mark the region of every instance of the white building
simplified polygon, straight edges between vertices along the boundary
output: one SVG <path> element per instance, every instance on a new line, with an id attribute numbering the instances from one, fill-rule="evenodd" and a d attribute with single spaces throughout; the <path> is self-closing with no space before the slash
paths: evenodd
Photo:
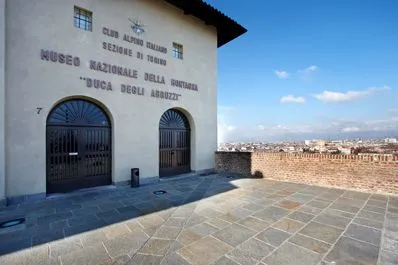
<path id="1" fill-rule="evenodd" d="M 386 143 L 398 143 L 397 139 L 395 138 L 385 138 L 384 141 Z"/>
<path id="2" fill-rule="evenodd" d="M 340 149 L 339 147 L 340 152 L 346 155 L 348 155 L 352 153 L 351 148 L 345 148 L 341 147 Z"/>
<path id="3" fill-rule="evenodd" d="M 49 194 L 102 185 L 128 184 L 131 168 L 140 168 L 141 183 L 157 182 L 159 178 L 189 172 L 209 170 L 214 167 L 214 154 L 217 144 L 217 48 L 245 33 L 245 28 L 202 1 L 152 0 L 73 0 L 0 0 L 0 128 L 0 201 L 14 203 L 26 200 L 42 199 Z"/>

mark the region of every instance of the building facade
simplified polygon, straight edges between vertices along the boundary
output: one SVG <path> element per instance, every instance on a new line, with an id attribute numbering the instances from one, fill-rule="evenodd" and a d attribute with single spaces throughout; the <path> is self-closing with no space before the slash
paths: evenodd
<path id="1" fill-rule="evenodd" d="M 0 0 L 0 109 L 0 200 L 14 203 L 29 199 L 40 199 L 51 193 L 67 192 L 79 189 L 112 184 L 128 184 L 132 168 L 139 168 L 141 183 L 155 182 L 162 178 L 189 172 L 199 172 L 214 168 L 214 155 L 217 145 L 217 49 L 247 31 L 243 27 L 202 1 L 126 0 L 67 0 Z"/>

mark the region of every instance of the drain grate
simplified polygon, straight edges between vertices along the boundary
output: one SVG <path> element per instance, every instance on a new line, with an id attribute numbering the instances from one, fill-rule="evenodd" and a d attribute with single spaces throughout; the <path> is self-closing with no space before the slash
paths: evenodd
<path id="1" fill-rule="evenodd" d="M 154 191 L 153 194 L 158 195 L 162 195 L 168 193 L 166 191 L 162 190 L 157 190 L 159 191 Z"/>
<path id="2" fill-rule="evenodd" d="M 17 218 L 19 219 L 15 219 L 7 221 L 0 223 L 0 229 L 3 229 L 19 225 L 25 222 L 25 218 Z"/>

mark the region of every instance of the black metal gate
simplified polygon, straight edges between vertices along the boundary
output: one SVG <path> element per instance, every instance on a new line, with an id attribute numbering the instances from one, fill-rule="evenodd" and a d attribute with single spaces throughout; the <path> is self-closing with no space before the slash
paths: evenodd
<path id="1" fill-rule="evenodd" d="M 62 192 L 66 192 L 78 189 L 111 184 L 111 126 L 106 114 L 95 104 L 85 100 L 70 100 L 57 105 L 48 116 L 47 123 L 47 193 Z"/>
<path id="2" fill-rule="evenodd" d="M 159 171 L 160 177 L 165 177 L 190 172 L 190 163 L 190 127 L 187 118 L 180 111 L 171 109 L 165 112 L 160 119 L 159 132 Z"/>

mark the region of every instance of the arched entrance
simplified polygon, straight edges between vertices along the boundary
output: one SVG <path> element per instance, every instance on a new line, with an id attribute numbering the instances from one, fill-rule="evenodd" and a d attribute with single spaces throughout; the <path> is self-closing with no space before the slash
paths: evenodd
<path id="1" fill-rule="evenodd" d="M 54 107 L 47 119 L 46 137 L 47 163 L 47 193 L 62 192 L 66 192 L 78 189 L 111 184 L 111 154 L 112 150 L 111 141 L 111 126 L 110 121 L 105 112 L 98 106 L 90 101 L 79 99 L 73 99 L 61 103 Z"/>
<path id="2" fill-rule="evenodd" d="M 190 133 L 190 127 L 189 122 L 185 115 L 179 111 L 174 109 L 170 109 L 165 112 L 160 119 L 159 128 L 159 173 L 160 177 L 165 177 L 190 172 L 191 169 L 190 164 L 191 153 L 190 144 L 191 140 Z"/>

